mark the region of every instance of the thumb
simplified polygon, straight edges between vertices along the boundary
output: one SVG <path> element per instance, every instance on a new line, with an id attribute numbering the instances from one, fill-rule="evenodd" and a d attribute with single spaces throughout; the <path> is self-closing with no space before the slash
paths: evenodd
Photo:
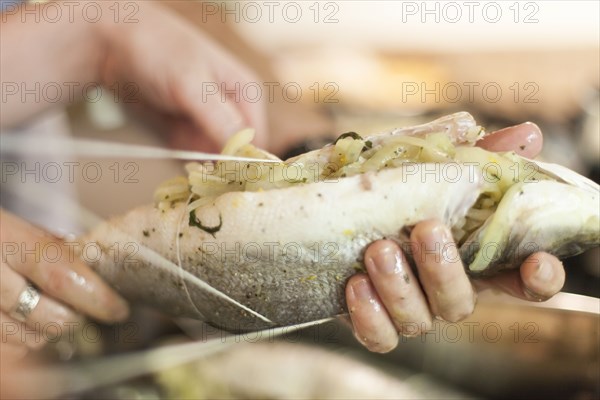
<path id="1" fill-rule="evenodd" d="M 500 152 L 505 151 L 514 151 L 518 154 L 525 157 L 532 158 L 536 157 L 541 151 L 543 144 L 543 138 L 540 128 L 532 122 L 527 122 L 522 124 L 502 129 L 487 135 L 477 142 L 477 146 L 490 151 Z"/>

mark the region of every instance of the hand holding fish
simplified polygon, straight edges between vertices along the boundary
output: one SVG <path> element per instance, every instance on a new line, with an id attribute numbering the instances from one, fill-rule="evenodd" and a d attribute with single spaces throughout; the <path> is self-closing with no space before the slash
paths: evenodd
<path id="1" fill-rule="evenodd" d="M 464 267 L 456 252 L 457 248 L 449 228 L 439 221 L 432 220 L 417 224 L 411 233 L 411 247 L 418 274 L 413 271 L 401 249 L 395 242 L 388 240 L 376 241 L 365 252 L 365 264 L 368 274 L 357 274 L 349 280 L 346 290 L 346 298 L 356 338 L 371 351 L 386 352 L 396 347 L 399 340 L 398 335 L 414 336 L 425 332 L 431 328 L 433 318 L 437 317 L 450 322 L 456 322 L 470 315 L 475 307 L 476 291 L 488 288 L 497 288 L 517 297 L 533 301 L 545 300 L 558 293 L 564 284 L 565 272 L 561 262 L 555 257 L 544 252 L 535 253 L 528 257 L 518 270 L 507 271 L 493 278 L 471 280 L 467 275 Z M 477 144 L 491 151 L 514 151 L 528 158 L 536 157 L 542 148 L 542 135 L 537 125 L 526 123 L 488 135 Z M 444 253 L 442 249 L 446 249 L 454 254 Z"/>

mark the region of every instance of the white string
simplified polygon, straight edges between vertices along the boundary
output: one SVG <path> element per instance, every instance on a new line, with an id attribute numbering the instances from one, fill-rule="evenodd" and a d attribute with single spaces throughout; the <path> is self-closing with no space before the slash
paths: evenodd
<path id="1" fill-rule="evenodd" d="M 197 307 L 192 299 L 183 276 L 183 268 L 180 253 L 180 237 L 181 227 L 188 207 L 184 207 L 180 217 L 177 225 L 176 238 L 176 253 L 177 263 L 179 270 L 179 274 L 180 280 L 183 284 L 184 290 L 189 301 L 200 316 L 201 315 L 203 319 L 205 319 L 204 315 Z M 190 204 L 189 203 L 193 195 L 192 193 L 187 199 L 186 204 Z"/>
<path id="2" fill-rule="evenodd" d="M 187 208 L 183 206 L 183 211 L 177 225 L 176 239 L 176 252 L 177 264 L 183 284 L 186 295 L 188 299 L 198 313 L 204 317 L 203 313 L 199 310 L 193 301 L 189 292 L 185 281 L 183 278 L 184 275 L 190 275 L 194 277 L 196 282 L 201 282 L 200 286 L 208 292 L 217 296 L 251 314 L 265 322 L 273 324 L 271 320 L 237 301 L 221 291 L 213 287 L 198 277 L 190 273 L 183 268 L 180 253 L 180 236 L 181 226 L 184 220 L 186 214 Z M 193 194 L 187 198 L 186 204 L 188 204 Z"/>
<path id="3" fill-rule="evenodd" d="M 37 367 L 13 371 L 9 378 L 18 385 L 33 381 L 40 382 L 44 389 L 44 394 L 49 398 L 60 398 L 70 394 L 91 390 L 100 387 L 104 387 L 174 367 L 203 358 L 224 350 L 236 344 L 247 342 L 247 334 L 237 334 L 224 337 L 219 337 L 205 341 L 171 345 L 128 354 L 103 357 L 97 360 L 77 362 L 73 365 L 55 365 L 48 367 Z M 283 327 L 271 328 L 252 333 L 252 344 L 256 341 L 270 341 L 275 337 L 334 320 L 332 317 L 320 320 Z"/>

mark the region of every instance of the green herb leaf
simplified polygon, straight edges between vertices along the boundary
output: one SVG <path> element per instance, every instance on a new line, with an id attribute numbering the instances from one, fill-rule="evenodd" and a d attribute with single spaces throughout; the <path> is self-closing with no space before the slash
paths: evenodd
<path id="1" fill-rule="evenodd" d="M 219 215 L 219 225 L 213 227 L 209 227 L 203 226 L 201 222 L 197 219 L 195 212 L 195 210 L 190 211 L 189 222 L 189 226 L 194 226 L 210 234 L 214 237 L 215 237 L 215 233 L 219 232 L 222 226 L 222 217 L 223 216 Z"/>
<path id="2" fill-rule="evenodd" d="M 338 141 L 346 138 L 349 137 L 353 138 L 355 140 L 363 140 L 363 139 L 360 135 L 355 132 L 349 132 L 342 134 L 335 140 L 334 144 L 336 144 Z"/>

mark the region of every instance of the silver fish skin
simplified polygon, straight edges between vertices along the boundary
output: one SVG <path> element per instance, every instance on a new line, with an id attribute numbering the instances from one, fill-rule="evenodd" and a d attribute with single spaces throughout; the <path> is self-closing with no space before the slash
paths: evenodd
<path id="1" fill-rule="evenodd" d="M 87 262 L 128 299 L 157 307 L 169 314 L 199 319 L 233 331 L 239 331 L 312 321 L 345 313 L 344 288 L 348 278 L 362 268 L 362 255 L 367 245 L 377 239 L 388 238 L 401 241 L 401 229 L 423 220 L 435 218 L 452 225 L 466 214 L 479 195 L 481 177 L 472 167 L 456 164 L 460 177 L 451 183 L 425 170 L 433 165 L 412 165 L 410 169 L 397 168 L 341 179 L 337 182 L 321 182 L 262 192 L 233 192 L 219 196 L 213 205 L 206 206 L 196 214 L 205 226 L 220 226 L 217 232 L 209 233 L 191 225 L 183 202 L 164 212 L 150 205 L 141 207 L 101 225 L 81 240 L 92 250 Z M 219 297 L 203 288 L 197 278 L 230 297 Z"/>

